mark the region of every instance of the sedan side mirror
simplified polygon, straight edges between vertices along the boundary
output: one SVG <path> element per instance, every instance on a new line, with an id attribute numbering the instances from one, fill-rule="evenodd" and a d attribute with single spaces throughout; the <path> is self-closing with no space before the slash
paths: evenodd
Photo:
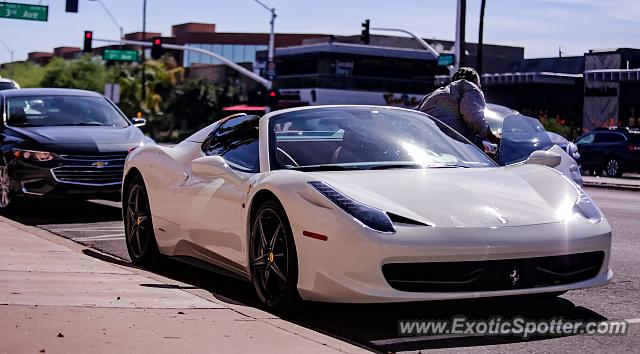
<path id="1" fill-rule="evenodd" d="M 525 162 L 525 164 L 535 164 L 547 166 L 553 168 L 557 166 L 561 163 L 562 157 L 558 154 L 554 152 L 548 151 L 538 150 L 533 152 Z"/>
<path id="2" fill-rule="evenodd" d="M 133 125 L 137 127 L 141 127 L 146 125 L 146 119 L 142 118 L 135 117 L 130 119 Z"/>
<path id="3" fill-rule="evenodd" d="M 230 168 L 224 159 L 224 158 L 218 155 L 213 155 L 211 156 L 206 156 L 195 159 L 192 163 L 192 171 L 194 175 L 213 177 L 222 175 L 229 172 Z"/>

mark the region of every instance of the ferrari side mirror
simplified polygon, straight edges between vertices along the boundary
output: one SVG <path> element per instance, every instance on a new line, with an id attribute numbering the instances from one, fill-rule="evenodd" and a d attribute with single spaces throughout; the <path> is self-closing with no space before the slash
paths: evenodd
<path id="1" fill-rule="evenodd" d="M 206 176 L 213 177 L 222 175 L 229 172 L 230 168 L 224 159 L 224 158 L 218 155 L 213 155 L 211 156 L 206 156 L 195 159 L 192 163 L 192 170 L 193 174 L 201 176 Z"/>
<path id="2" fill-rule="evenodd" d="M 547 166 L 553 168 L 557 166 L 561 163 L 562 157 L 558 154 L 554 152 L 539 150 L 533 152 L 525 162 L 525 164 L 537 164 Z"/>

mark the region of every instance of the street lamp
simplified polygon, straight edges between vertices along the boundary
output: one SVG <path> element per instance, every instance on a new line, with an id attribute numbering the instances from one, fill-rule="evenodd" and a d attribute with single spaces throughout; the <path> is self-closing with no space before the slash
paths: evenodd
<path id="1" fill-rule="evenodd" d="M 271 8 L 269 7 L 259 0 L 253 0 L 271 13 L 271 19 L 270 23 L 271 27 L 269 39 L 268 58 L 268 66 L 272 66 L 274 54 L 275 36 L 274 28 L 275 24 L 275 20 L 277 16 L 275 8 Z"/>
<path id="2" fill-rule="evenodd" d="M 10 59 L 12 63 L 14 60 L 14 54 L 13 50 L 11 50 L 5 42 L 0 38 L 0 42 L 4 47 L 10 54 Z"/>
<path id="3" fill-rule="evenodd" d="M 103 0 L 88 0 L 94 2 L 98 2 L 103 8 L 108 15 L 116 26 L 118 27 L 120 35 L 120 39 L 124 39 L 123 28 L 117 21 L 115 18 L 102 1 Z"/>

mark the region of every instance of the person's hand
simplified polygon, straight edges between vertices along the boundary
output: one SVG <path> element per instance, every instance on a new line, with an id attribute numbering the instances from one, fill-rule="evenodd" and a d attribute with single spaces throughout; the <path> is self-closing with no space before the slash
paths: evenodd
<path id="1" fill-rule="evenodd" d="M 493 132 L 489 131 L 485 138 L 491 142 L 491 143 L 495 144 L 499 144 L 500 142 L 500 138 L 492 133 Z"/>

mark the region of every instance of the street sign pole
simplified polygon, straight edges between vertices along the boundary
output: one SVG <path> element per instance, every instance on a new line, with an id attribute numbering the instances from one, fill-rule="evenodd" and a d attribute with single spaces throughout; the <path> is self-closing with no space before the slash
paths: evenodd
<path id="1" fill-rule="evenodd" d="M 457 5 L 456 27 L 455 52 L 455 59 L 454 71 L 456 71 L 465 64 L 465 57 L 466 53 L 465 44 L 465 35 L 466 13 L 466 0 L 458 0 Z"/>

